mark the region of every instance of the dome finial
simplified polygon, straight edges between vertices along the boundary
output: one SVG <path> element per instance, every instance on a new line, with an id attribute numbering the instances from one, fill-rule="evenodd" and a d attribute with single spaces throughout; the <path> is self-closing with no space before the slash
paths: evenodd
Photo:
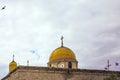
<path id="1" fill-rule="evenodd" d="M 63 41 L 64 37 L 62 35 L 61 37 L 61 47 L 63 47 Z"/>
<path id="2" fill-rule="evenodd" d="M 14 53 L 13 55 L 13 62 L 14 60 Z"/>

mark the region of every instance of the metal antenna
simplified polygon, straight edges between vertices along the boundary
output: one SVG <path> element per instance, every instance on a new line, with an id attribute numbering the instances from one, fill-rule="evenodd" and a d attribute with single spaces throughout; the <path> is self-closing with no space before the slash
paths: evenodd
<path id="1" fill-rule="evenodd" d="M 29 60 L 27 60 L 27 66 L 29 66 Z"/>

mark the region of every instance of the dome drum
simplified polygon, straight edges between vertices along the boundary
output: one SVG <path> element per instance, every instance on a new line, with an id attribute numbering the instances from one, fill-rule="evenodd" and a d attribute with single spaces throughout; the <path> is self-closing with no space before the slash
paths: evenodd
<path id="1" fill-rule="evenodd" d="M 60 61 L 50 62 L 48 63 L 48 67 L 63 68 L 70 68 L 68 67 L 69 63 L 70 62 L 71 62 L 72 66 L 72 68 L 76 69 L 77 67 L 78 62 L 74 60 L 75 61 L 69 61 L 71 60 L 68 61 L 67 59 L 66 61 L 62 60 Z"/>

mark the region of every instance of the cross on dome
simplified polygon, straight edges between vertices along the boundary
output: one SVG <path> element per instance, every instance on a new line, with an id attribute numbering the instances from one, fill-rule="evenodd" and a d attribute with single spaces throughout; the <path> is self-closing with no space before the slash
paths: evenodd
<path id="1" fill-rule="evenodd" d="M 14 60 L 14 53 L 13 55 L 13 62 Z"/>
<path id="2" fill-rule="evenodd" d="M 61 37 L 61 47 L 63 47 L 63 41 L 64 37 L 62 35 Z"/>

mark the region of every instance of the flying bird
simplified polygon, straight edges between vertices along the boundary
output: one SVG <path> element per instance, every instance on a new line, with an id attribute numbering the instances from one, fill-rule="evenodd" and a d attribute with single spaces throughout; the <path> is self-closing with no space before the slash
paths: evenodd
<path id="1" fill-rule="evenodd" d="M 5 6 L 4 6 L 0 9 L 3 10 L 7 7 Z"/>

